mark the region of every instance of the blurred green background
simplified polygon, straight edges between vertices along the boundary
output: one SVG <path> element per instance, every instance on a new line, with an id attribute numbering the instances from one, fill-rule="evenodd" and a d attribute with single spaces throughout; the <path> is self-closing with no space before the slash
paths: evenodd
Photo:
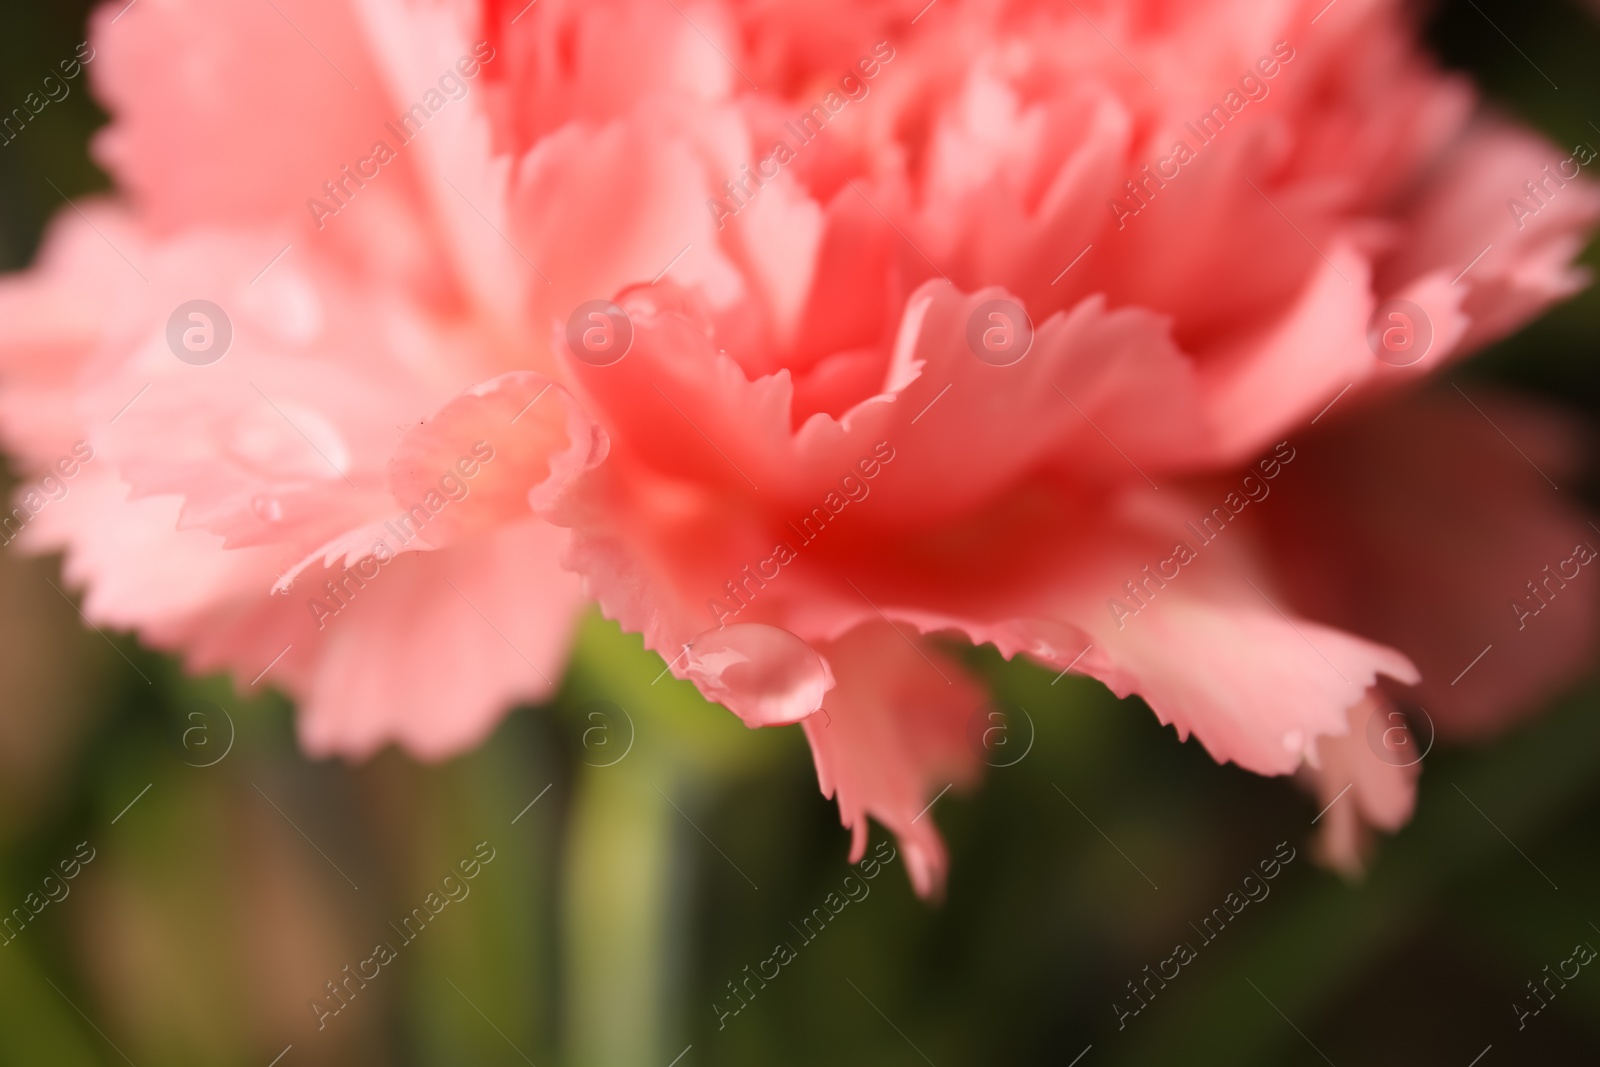
<path id="1" fill-rule="evenodd" d="M 443 1065 L 1046 1064 L 1417 1065 L 1600 1063 L 1600 974 L 1582 973 L 1521 1033 L 1511 1004 L 1583 939 L 1600 944 L 1600 686 L 1590 683 L 1517 732 L 1482 750 L 1438 749 L 1426 763 L 1415 822 L 1384 844 L 1369 878 L 1351 885 L 1309 863 L 1312 803 L 1288 783 L 1217 766 L 1193 743 L 1181 745 L 1136 701 L 1119 702 L 1097 685 L 972 653 L 998 694 L 1030 709 L 1038 734 L 1029 757 L 936 806 L 953 857 L 948 899 L 936 907 L 917 901 L 897 860 L 723 1030 L 714 1007 L 759 962 L 850 873 L 835 806 L 821 797 L 799 729 L 752 732 L 669 677 L 635 639 L 593 618 L 557 705 L 516 711 L 482 749 L 444 765 L 420 766 L 392 750 L 361 766 L 306 760 L 295 748 L 290 707 L 271 695 L 243 701 L 222 679 L 192 679 L 126 637 L 87 630 L 59 587 L 59 562 L 3 554 L 0 575 L 0 910 L 20 906 L 85 841 L 95 857 L 0 953 L 0 1064 L 259 1065 Z M 1560 144 L 1600 143 L 1600 23 L 1578 3 L 1465 0 L 1435 6 L 1428 29 L 1438 53 Z M 61 197 L 105 188 L 85 146 L 103 117 L 79 86 L 0 155 L 0 266 L 23 267 Z M 1463 372 L 1545 397 L 1593 423 L 1600 410 L 1600 299 L 1590 290 Z M 1140 1015 L 1119 1032 L 1112 1002 L 1285 839 L 1301 856 Z M 0 33 L 0 99 L 19 99 L 82 39 L 86 4 L 67 0 L 47 6 L 7 3 Z M 319 1031 L 309 1001 L 364 957 L 481 841 L 495 854 L 470 887 Z"/>

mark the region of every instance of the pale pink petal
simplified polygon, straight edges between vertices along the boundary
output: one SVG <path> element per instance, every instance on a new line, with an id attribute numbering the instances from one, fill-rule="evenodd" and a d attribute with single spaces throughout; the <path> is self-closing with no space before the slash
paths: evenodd
<path id="1" fill-rule="evenodd" d="M 1300 780 L 1313 794 L 1320 810 L 1316 859 L 1351 878 L 1362 874 L 1374 848 L 1374 831 L 1396 832 L 1408 821 L 1414 808 L 1421 756 L 1416 738 L 1408 728 L 1405 720 L 1380 693 L 1373 691 L 1348 710 L 1349 733 L 1319 738 L 1314 761 L 1301 768 Z"/>
<path id="2" fill-rule="evenodd" d="M 46 232 L 34 272 L 0 278 L 0 319 L 7 324 L 0 350 L 0 424 L 11 452 L 39 465 L 48 465 L 83 436 L 74 386 L 78 376 L 93 357 L 109 317 L 144 283 L 106 242 L 137 252 L 143 246 L 136 229 L 123 213 L 90 203 L 85 211 L 88 221 L 75 214 L 57 216 Z M 85 284 L 97 295 L 85 296 Z"/>
<path id="3" fill-rule="evenodd" d="M 392 117 L 353 5 L 312 0 L 275 0 L 271 3 L 219 4 L 204 0 L 175 0 L 131 5 L 101 5 L 94 16 L 91 38 L 97 54 L 87 70 L 116 121 L 97 140 L 96 155 L 133 195 L 156 229 L 196 223 L 252 223 L 289 212 L 305 213 L 302 201 L 317 194 L 354 149 L 365 149 Z"/>
<path id="4" fill-rule="evenodd" d="M 522 521 L 530 512 L 553 506 L 573 479 L 604 461 L 608 445 L 604 432 L 582 412 L 565 388 L 533 372 L 512 372 L 468 389 L 427 420 L 407 431 L 389 461 L 389 485 L 399 503 L 444 499 L 420 536 L 430 547 L 441 547 L 472 533 Z"/>
<path id="5" fill-rule="evenodd" d="M 1586 244 L 1585 232 L 1600 216 L 1600 188 L 1586 172 L 1574 147 L 1559 148 L 1498 118 L 1479 121 L 1451 150 L 1436 169 L 1436 177 L 1416 191 L 1406 209 L 1406 238 L 1400 241 L 1380 277 L 1392 288 L 1430 271 L 1456 278 L 1467 294 L 1462 307 L 1473 323 L 1460 348 L 1468 352 L 1508 333 L 1553 302 L 1580 289 L 1588 281 L 1588 272 L 1573 262 Z"/>
<path id="6" fill-rule="evenodd" d="M 1139 694 L 1162 722 L 1176 726 L 1180 739 L 1193 733 L 1219 762 L 1230 761 L 1263 775 L 1292 773 L 1320 737 L 1343 732 L 1346 713 L 1382 675 L 1408 683 L 1419 678 L 1413 665 L 1397 651 L 1305 619 L 1284 616 L 1265 594 L 1251 602 L 1243 593 L 1231 603 L 1210 603 L 1175 592 L 1157 599 L 1119 632 L 1105 627 L 1097 632 L 1104 656 L 1097 651 L 1084 658 L 1083 670 L 1098 677 L 1120 695 Z"/>
<path id="7" fill-rule="evenodd" d="M 941 895 L 949 859 L 928 807 L 943 790 L 975 781 L 979 763 L 966 738 L 968 720 L 980 710 L 984 692 L 954 661 L 925 640 L 909 638 L 880 622 L 861 627 L 823 647 L 839 684 L 829 695 L 825 709 L 803 721 L 824 796 L 837 797 L 843 825 L 852 831 L 851 863 L 859 861 L 866 850 L 869 814 L 897 834 L 917 892 L 924 897 Z"/>
<path id="8" fill-rule="evenodd" d="M 22 542 L 36 552 L 68 547 L 64 576 L 71 586 L 87 586 L 84 614 L 98 626 L 137 631 L 155 647 L 182 650 L 191 670 L 231 672 L 240 688 L 279 687 L 307 700 L 301 723 L 307 745 L 319 752 L 362 756 L 389 742 L 428 758 L 448 756 L 481 740 L 514 701 L 547 698 L 561 673 L 582 597 L 578 581 L 557 565 L 567 535 L 532 518 L 452 547 L 351 572 L 337 571 L 328 579 L 343 601 L 307 579 L 276 596 L 268 591 L 283 559 L 272 548 L 224 549 L 216 534 L 176 528 L 180 501 L 168 496 L 126 501 L 126 489 L 97 457 L 66 482 L 66 496 L 48 503 L 24 529 Z M 375 659 L 388 665 L 382 673 L 369 670 Z"/>
<path id="9" fill-rule="evenodd" d="M 393 741 L 424 758 L 441 759 L 481 742 L 514 702 L 552 698 L 560 680 L 582 597 L 577 580 L 555 564 L 566 534 L 532 519 L 441 551 L 401 556 L 383 567 L 338 616 L 326 621 L 308 682 L 300 729 L 303 743 L 311 753 L 362 757 Z"/>

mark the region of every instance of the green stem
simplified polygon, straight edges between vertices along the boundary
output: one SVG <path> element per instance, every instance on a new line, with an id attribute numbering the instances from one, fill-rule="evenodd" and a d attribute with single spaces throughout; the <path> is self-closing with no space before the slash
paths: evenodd
<path id="1" fill-rule="evenodd" d="M 677 817 L 651 780 L 670 782 L 673 776 L 660 751 L 643 744 L 619 766 L 583 770 L 574 799 L 564 893 L 564 947 L 567 1064 L 571 1067 L 660 1067 L 668 1022 L 668 932 L 672 920 L 669 887 L 670 843 L 676 838 L 668 818 Z"/>

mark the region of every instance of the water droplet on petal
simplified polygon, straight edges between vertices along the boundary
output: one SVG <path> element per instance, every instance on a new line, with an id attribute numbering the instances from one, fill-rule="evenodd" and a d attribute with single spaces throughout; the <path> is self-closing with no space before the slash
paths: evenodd
<path id="1" fill-rule="evenodd" d="M 707 698 L 724 704 L 752 728 L 798 722 L 821 707 L 824 694 L 833 686 L 833 678 L 824 659 L 803 640 L 787 630 L 762 624 L 737 624 L 701 633 L 690 645 L 684 671 Z"/>
<path id="2" fill-rule="evenodd" d="M 283 509 L 281 503 L 277 498 L 266 495 L 256 495 L 252 501 L 252 508 L 257 516 L 268 522 L 274 523 L 281 522 L 283 518 Z"/>
<path id="3" fill-rule="evenodd" d="M 1026 618 L 1019 621 L 1016 639 L 1024 651 L 1049 663 L 1060 663 L 1064 665 L 1084 652 L 1089 640 L 1085 633 L 1077 627 L 1042 618 Z"/>

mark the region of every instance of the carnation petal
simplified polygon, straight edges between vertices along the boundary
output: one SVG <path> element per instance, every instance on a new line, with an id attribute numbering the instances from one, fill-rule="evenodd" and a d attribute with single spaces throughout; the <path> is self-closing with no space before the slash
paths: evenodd
<path id="1" fill-rule="evenodd" d="M 858 862 L 866 851 L 869 815 L 882 823 L 898 836 L 917 893 L 925 898 L 941 895 L 949 859 L 928 806 L 946 788 L 970 784 L 976 778 L 980 760 L 967 744 L 967 723 L 983 702 L 982 689 L 949 657 L 924 638 L 909 639 L 882 622 L 874 621 L 823 647 L 838 683 L 828 698 L 826 709 L 803 720 L 823 794 L 837 799 L 842 824 L 852 832 L 851 862 Z"/>

